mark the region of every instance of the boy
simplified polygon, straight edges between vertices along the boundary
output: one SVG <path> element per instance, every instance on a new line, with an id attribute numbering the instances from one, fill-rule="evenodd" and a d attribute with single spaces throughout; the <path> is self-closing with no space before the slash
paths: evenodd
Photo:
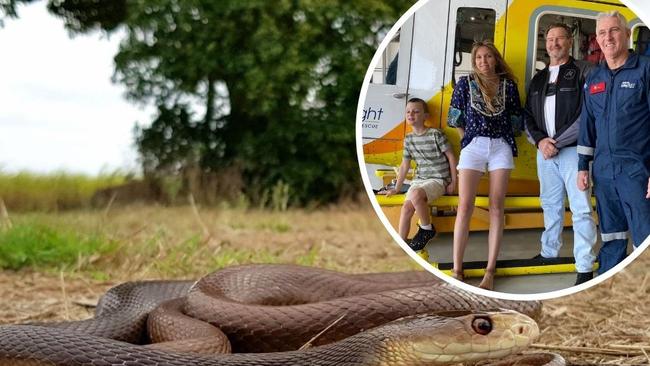
<path id="1" fill-rule="evenodd" d="M 424 126 L 424 121 L 429 117 L 427 104 L 423 99 L 413 98 L 407 102 L 406 111 L 406 121 L 414 130 L 405 137 L 403 159 L 400 166 L 396 183 L 393 189 L 386 191 L 386 197 L 399 192 L 409 169 L 411 160 L 415 160 L 416 166 L 415 176 L 407 193 L 401 212 L 399 224 L 399 233 L 401 238 L 406 241 L 414 213 L 417 213 L 420 222 L 418 231 L 411 241 L 407 241 L 409 247 L 415 251 L 422 250 L 430 239 L 435 237 L 436 231 L 431 222 L 428 204 L 446 193 L 453 194 L 457 180 L 457 173 L 455 168 L 457 164 L 456 158 L 446 137 L 442 131 Z"/>

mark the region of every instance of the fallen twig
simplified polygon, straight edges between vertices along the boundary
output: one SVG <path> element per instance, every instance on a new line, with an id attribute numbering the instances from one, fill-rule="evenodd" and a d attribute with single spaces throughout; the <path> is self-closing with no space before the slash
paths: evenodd
<path id="1" fill-rule="evenodd" d="M 74 300 L 73 299 L 72 304 L 83 307 L 88 309 L 92 309 L 97 307 L 97 301 L 84 299 L 80 299 L 78 300 Z"/>
<path id="2" fill-rule="evenodd" d="M 311 347 L 314 341 L 344 318 L 347 314 L 347 313 L 343 314 L 339 318 L 334 321 L 324 329 L 309 340 L 309 341 L 299 348 L 299 350 L 303 350 Z"/>
<path id="3" fill-rule="evenodd" d="M 554 345 L 534 344 L 530 347 L 541 349 L 563 351 L 581 353 L 591 353 L 608 355 L 625 356 L 640 356 L 645 355 L 643 351 L 638 349 L 634 350 L 624 350 L 607 348 L 589 347 L 584 347 L 566 346 Z"/>
<path id="4" fill-rule="evenodd" d="M 117 196 L 117 192 L 113 192 L 103 212 L 103 213 L 102 217 L 105 221 L 107 217 L 109 212 L 109 211 Z"/>
<path id="5" fill-rule="evenodd" d="M 640 351 L 647 350 L 645 351 L 650 350 L 650 346 L 636 345 L 626 345 L 612 344 L 608 346 L 613 349 L 626 350 Z"/>
<path id="6" fill-rule="evenodd" d="M 68 298 L 67 296 L 63 271 L 60 271 L 60 283 L 62 295 L 62 299 L 64 307 L 64 319 L 69 320 L 70 318 L 70 313 L 68 305 Z"/>
<path id="7" fill-rule="evenodd" d="M 194 198 L 191 192 L 188 196 L 188 200 L 192 209 L 193 213 L 203 232 L 203 242 L 205 243 L 209 243 L 213 241 L 213 238 L 207 226 L 203 221 L 200 215 L 196 206 Z"/>
<path id="8" fill-rule="evenodd" d="M 10 228 L 12 227 L 12 223 L 9 217 L 8 210 L 7 212 L 6 206 L 3 199 L 1 197 L 0 199 L 0 223 L 4 226 Z"/>

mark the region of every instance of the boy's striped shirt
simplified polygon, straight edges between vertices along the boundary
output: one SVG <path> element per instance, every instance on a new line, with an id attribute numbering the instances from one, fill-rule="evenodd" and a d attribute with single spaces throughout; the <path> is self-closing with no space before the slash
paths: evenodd
<path id="1" fill-rule="evenodd" d="M 406 135 L 404 142 L 404 151 L 403 156 L 405 159 L 414 160 L 416 165 L 415 179 L 430 179 L 434 178 L 443 179 L 447 184 L 451 182 L 450 167 L 444 152 L 450 149 L 451 147 L 446 136 L 442 131 L 432 128 L 428 128 L 421 136 L 413 132 Z"/>

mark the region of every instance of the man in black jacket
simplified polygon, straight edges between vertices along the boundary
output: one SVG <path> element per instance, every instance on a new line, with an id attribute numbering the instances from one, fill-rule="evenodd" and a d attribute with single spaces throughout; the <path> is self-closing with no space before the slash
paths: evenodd
<path id="1" fill-rule="evenodd" d="M 555 23 L 546 30 L 546 49 L 550 58 L 549 66 L 537 73 L 531 81 L 527 94 L 525 124 L 529 139 L 537 148 L 537 167 L 540 184 L 540 197 L 544 214 L 545 229 L 541 238 L 541 253 L 534 258 L 544 263 L 550 258 L 557 257 L 562 243 L 562 235 L 565 207 L 565 196 L 568 196 L 572 216 L 574 235 L 574 252 L 577 274 L 576 286 L 593 278 L 593 265 L 596 257 L 593 248 L 596 242 L 596 226 L 592 215 L 591 192 L 578 190 L 575 183 L 577 178 L 578 168 L 577 139 L 585 75 L 591 69 L 591 64 L 573 59 L 569 53 L 573 43 L 571 28 L 563 23 Z"/>

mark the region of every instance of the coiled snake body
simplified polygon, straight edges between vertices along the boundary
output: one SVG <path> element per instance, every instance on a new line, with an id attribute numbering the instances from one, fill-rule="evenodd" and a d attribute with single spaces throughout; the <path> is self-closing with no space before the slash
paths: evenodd
<path id="1" fill-rule="evenodd" d="M 518 302 L 481 297 L 455 288 L 424 272 L 348 275 L 326 270 L 288 265 L 251 265 L 227 268 L 205 277 L 193 284 L 185 281 L 163 281 L 129 283 L 112 288 L 101 300 L 94 318 L 89 320 L 32 326 L 20 325 L 0 326 L 0 365 L 328 365 L 436 365 L 488 357 L 502 357 L 522 349 L 537 337 L 538 329 L 532 318 L 537 318 L 541 310 L 540 302 Z M 202 356 L 195 354 L 181 354 L 179 344 L 201 345 L 187 352 L 203 352 L 207 349 L 232 350 L 236 354 Z M 230 342 L 227 346 L 205 346 L 205 339 L 216 339 L 219 329 L 224 332 Z M 150 338 L 165 343 L 152 349 L 131 344 L 146 344 Z M 459 317 L 441 317 L 432 313 L 465 314 Z M 296 351 L 308 342 L 317 347 Z M 494 309 L 512 309 L 520 313 L 508 311 L 493 312 Z M 153 312 L 154 307 L 168 300 L 172 300 Z M 149 333 L 145 324 L 149 317 Z"/>

